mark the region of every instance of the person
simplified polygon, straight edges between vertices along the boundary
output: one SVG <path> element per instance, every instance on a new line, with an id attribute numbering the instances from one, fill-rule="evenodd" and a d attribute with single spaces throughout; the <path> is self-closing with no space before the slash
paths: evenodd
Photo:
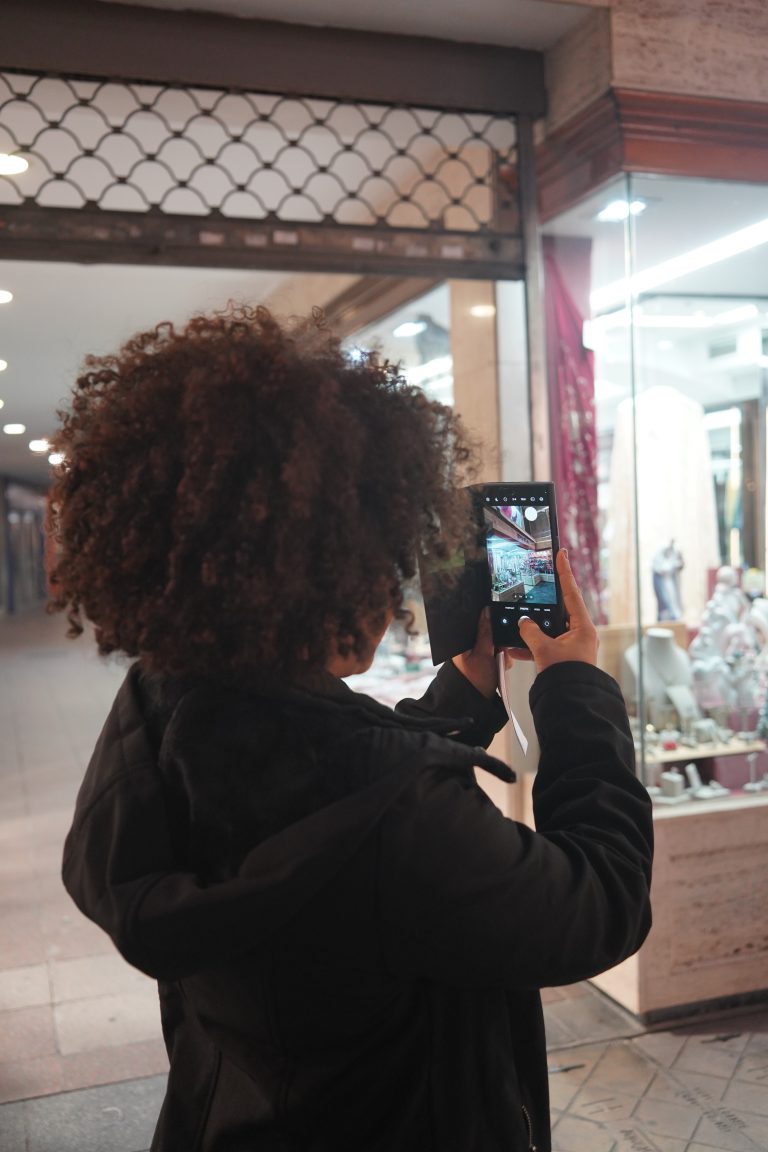
<path id="1" fill-rule="evenodd" d="M 157 980 L 170 1069 L 153 1152 L 509 1152 L 551 1149 L 545 1038 L 539 988 L 586 979 L 636 951 L 648 931 L 652 837 L 649 799 L 633 772 L 633 743 L 619 686 L 596 666 L 597 637 L 562 550 L 556 560 L 571 626 L 555 640 L 526 620 L 520 629 L 538 670 L 530 695 L 542 752 L 534 792 L 536 831 L 505 817 L 476 782 L 478 769 L 512 781 L 511 769 L 484 750 L 505 721 L 488 618 L 481 617 L 475 646 L 441 667 L 424 697 L 390 709 L 346 686 L 343 677 L 365 670 L 390 619 L 402 613 L 402 588 L 414 575 L 422 541 L 453 551 L 471 529 L 461 482 L 471 473 L 473 453 L 458 417 L 408 385 L 374 355 L 349 360 L 319 320 L 282 324 L 262 308 L 233 308 L 139 335 L 112 357 L 88 360 L 55 443 L 64 458 L 51 487 L 51 525 L 57 549 L 52 610 L 67 611 L 74 635 L 91 623 L 101 653 L 121 652 L 132 660 L 85 774 L 63 856 L 63 882 L 79 908 L 107 931 L 126 960 Z"/>

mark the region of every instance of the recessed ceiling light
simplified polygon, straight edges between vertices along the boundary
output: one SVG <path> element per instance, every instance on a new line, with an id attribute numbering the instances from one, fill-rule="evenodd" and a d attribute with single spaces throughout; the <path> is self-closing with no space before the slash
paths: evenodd
<path id="1" fill-rule="evenodd" d="M 393 331 L 393 335 L 398 338 L 402 338 L 415 336 L 426 330 L 426 323 L 423 321 L 413 321 L 411 322 L 405 322 L 397 326 Z"/>
<path id="2" fill-rule="evenodd" d="M 596 219 L 602 222 L 622 222 L 630 216 L 636 216 L 642 213 L 647 206 L 645 201 L 638 199 L 630 201 L 623 199 L 617 199 L 610 202 L 597 214 Z"/>
<path id="3" fill-rule="evenodd" d="M 50 445 L 47 439 L 34 439 L 29 442 L 29 449 L 35 453 L 44 453 L 50 451 Z"/>
<path id="4" fill-rule="evenodd" d="M 0 401 L 0 408 L 1 410 L 4 405 L 4 402 L 1 398 Z"/>
<path id="5" fill-rule="evenodd" d="M 0 153 L 0 175 L 15 175 L 20 174 L 28 170 L 29 164 L 27 160 L 20 156 Z"/>
<path id="6" fill-rule="evenodd" d="M 3 426 L 3 432 L 8 435 L 22 435 L 26 430 L 26 426 L 21 423 L 8 423 Z"/>
<path id="7" fill-rule="evenodd" d="M 0 304 L 8 303 L 13 300 L 13 294 L 9 291 L 0 289 Z"/>
<path id="8" fill-rule="evenodd" d="M 472 306 L 469 310 L 471 316 L 478 318 L 489 318 L 494 316 L 496 312 L 495 306 L 491 304 L 479 304 Z"/>
<path id="9" fill-rule="evenodd" d="M 8 365 L 7 361 L 0 359 L 0 372 L 1 372 L 7 369 Z"/>
<path id="10" fill-rule="evenodd" d="M 64 459 L 64 455 L 62 453 L 54 452 L 48 456 L 48 462 L 54 467 L 58 466 L 63 463 Z"/>

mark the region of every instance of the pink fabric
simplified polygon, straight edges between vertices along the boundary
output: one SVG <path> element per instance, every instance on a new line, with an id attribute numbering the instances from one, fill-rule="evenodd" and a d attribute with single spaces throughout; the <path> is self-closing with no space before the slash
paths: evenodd
<path id="1" fill-rule="evenodd" d="M 568 549 L 573 569 L 594 623 L 605 623 L 600 570 L 597 486 L 597 442 L 593 354 L 584 347 L 582 339 L 583 318 L 561 272 L 556 255 L 556 240 L 546 237 L 544 244 L 546 339 L 549 389 L 552 478 L 556 484 L 560 542 Z"/>

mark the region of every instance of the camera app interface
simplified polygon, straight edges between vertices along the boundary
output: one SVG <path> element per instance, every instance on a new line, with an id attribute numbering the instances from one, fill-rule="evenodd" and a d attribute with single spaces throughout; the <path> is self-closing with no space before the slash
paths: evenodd
<path id="1" fill-rule="evenodd" d="M 505 608 L 515 618 L 523 613 L 534 616 L 543 627 L 551 626 L 549 619 L 557 603 L 550 510 L 545 496 L 515 497 L 487 497 L 483 508 L 488 567 L 490 572 L 492 601 L 501 606 L 496 611 L 504 623 Z"/>

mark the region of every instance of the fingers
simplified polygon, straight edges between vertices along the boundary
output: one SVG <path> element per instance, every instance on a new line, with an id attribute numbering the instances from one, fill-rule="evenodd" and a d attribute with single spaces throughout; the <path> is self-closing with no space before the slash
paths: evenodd
<path id="1" fill-rule="evenodd" d="M 599 642 L 598 634 L 590 616 L 569 564 L 567 553 L 564 549 L 557 554 L 556 564 L 568 620 L 567 630 L 559 636 L 546 635 L 532 620 L 525 618 L 520 620 L 520 633 L 532 653 L 538 672 L 554 663 L 569 661 L 579 661 L 596 665 Z"/>
<path id="2" fill-rule="evenodd" d="M 466 679 L 486 697 L 491 698 L 495 694 L 498 684 L 498 671 L 491 627 L 490 608 L 485 607 L 480 615 L 474 647 L 465 652 L 453 657 L 453 663 Z"/>
<path id="3" fill-rule="evenodd" d="M 528 617 L 521 617 L 519 620 L 519 631 L 522 638 L 528 647 L 530 658 L 536 661 L 537 655 L 546 644 L 551 642 L 551 638 L 546 636 L 535 622 Z"/>
<path id="4" fill-rule="evenodd" d="M 571 627 L 591 623 L 591 619 L 572 571 L 568 557 L 567 550 L 561 549 L 557 552 L 556 565 L 567 615 L 570 621 Z"/>

